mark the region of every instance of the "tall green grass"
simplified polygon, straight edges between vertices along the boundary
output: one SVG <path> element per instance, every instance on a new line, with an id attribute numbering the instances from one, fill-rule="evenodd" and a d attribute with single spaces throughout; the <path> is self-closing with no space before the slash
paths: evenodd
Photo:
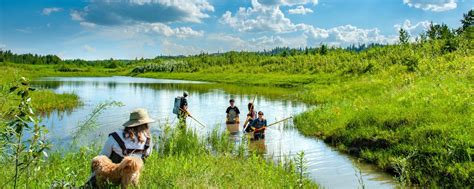
<path id="1" fill-rule="evenodd" d="M 380 74 L 365 76 L 345 82 L 326 85 L 312 85 L 303 96 L 309 100 L 320 103 L 315 109 L 304 113 L 295 119 L 296 127 L 305 134 L 319 137 L 342 150 L 357 156 L 395 174 L 408 184 L 414 184 L 425 186 L 465 187 L 474 185 L 474 164 L 472 160 L 474 144 L 473 84 L 472 69 L 473 57 L 454 59 L 452 63 L 441 60 L 433 62 L 422 62 L 419 66 L 420 71 L 429 70 L 423 73 L 403 73 L 398 69 L 388 70 Z M 429 69 L 434 64 L 437 68 Z"/>
<path id="2" fill-rule="evenodd" d="M 206 188 L 210 187 L 225 188 L 294 188 L 299 186 L 301 177 L 290 164 L 276 164 L 272 161 L 255 154 L 250 154 L 243 156 L 233 152 L 232 148 L 222 148 L 230 145 L 228 134 L 217 132 L 207 138 L 198 136 L 195 131 L 163 125 L 163 132 L 155 138 L 154 153 L 146 160 L 140 183 L 139 188 Z M 19 183 L 20 188 L 48 188 L 52 186 L 61 187 L 65 186 L 74 187 L 80 186 L 87 180 L 90 173 L 90 161 L 99 152 L 94 148 L 83 147 L 77 152 L 55 152 L 46 158 L 40 169 L 33 169 L 29 172 L 27 177 L 22 177 Z M 2 159 L 0 164 L 3 168 L 0 177 L 9 179 L 14 170 L 9 161 Z M 303 181 L 305 187 L 314 188 L 318 187 L 304 176 Z M 11 186 L 8 179 L 0 179 L 0 186 L 7 189 Z"/>

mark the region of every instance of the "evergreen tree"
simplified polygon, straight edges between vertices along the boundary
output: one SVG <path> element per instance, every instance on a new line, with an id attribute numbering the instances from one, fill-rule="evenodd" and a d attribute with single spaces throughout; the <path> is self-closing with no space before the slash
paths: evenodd
<path id="1" fill-rule="evenodd" d="M 400 28 L 399 33 L 399 40 L 400 44 L 408 44 L 409 42 L 410 37 L 409 33 L 405 30 L 406 29 Z"/>
<path id="2" fill-rule="evenodd" d="M 474 26 L 474 10 L 472 9 L 468 11 L 468 13 L 463 14 L 463 19 L 461 21 L 462 25 L 460 29 L 460 32 L 462 32 L 466 30 L 470 27 Z"/>
<path id="3" fill-rule="evenodd" d="M 322 55 L 326 55 L 328 53 L 328 49 L 326 45 L 324 43 L 320 48 L 319 53 Z"/>

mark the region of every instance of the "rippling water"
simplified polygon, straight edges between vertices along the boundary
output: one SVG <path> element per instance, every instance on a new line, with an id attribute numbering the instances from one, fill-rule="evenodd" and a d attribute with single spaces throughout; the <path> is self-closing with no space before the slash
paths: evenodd
<path id="1" fill-rule="evenodd" d="M 67 147 L 72 138 L 72 134 L 79 122 L 85 120 L 98 103 L 111 100 L 123 102 L 124 106 L 111 108 L 107 110 L 98 118 L 99 129 L 82 140 L 83 144 L 104 141 L 107 134 L 120 128 L 123 123 L 128 120 L 129 112 L 134 109 L 140 107 L 147 108 L 151 117 L 161 122 L 176 122 L 175 116 L 172 111 L 174 97 L 181 95 L 184 90 L 190 93 L 188 100 L 190 112 L 208 126 L 204 129 L 198 129 L 197 123 L 188 118 L 188 124 L 205 134 L 217 127 L 225 128 L 225 112 L 230 98 L 234 98 L 242 113 L 246 112 L 247 103 L 258 93 L 255 103 L 256 111 L 263 111 L 269 123 L 308 110 L 308 105 L 289 100 L 284 95 L 292 91 L 274 88 L 231 86 L 199 82 L 126 77 L 71 77 L 69 78 L 45 78 L 35 82 L 36 87 L 49 88 L 59 93 L 66 92 L 72 92 L 78 95 L 84 103 L 84 105 L 69 112 L 57 112 L 44 116 L 43 123 L 49 127 L 49 137 L 57 147 Z M 391 176 L 379 171 L 371 165 L 359 163 L 353 163 L 353 159 L 333 149 L 320 140 L 303 136 L 290 125 L 284 126 L 280 124 L 268 128 L 265 141 L 261 145 L 266 156 L 277 160 L 286 157 L 291 157 L 300 151 L 304 151 L 310 177 L 325 188 L 358 188 L 361 184 L 356 176 L 361 170 L 363 183 L 368 188 L 392 188 L 397 187 Z M 155 123 L 152 127 L 154 132 L 159 132 L 159 127 Z"/>

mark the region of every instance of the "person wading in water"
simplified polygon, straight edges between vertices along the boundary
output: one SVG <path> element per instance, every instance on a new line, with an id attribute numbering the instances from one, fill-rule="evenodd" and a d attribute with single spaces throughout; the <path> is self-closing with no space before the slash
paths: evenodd
<path id="1" fill-rule="evenodd" d="M 259 111 L 258 114 L 258 118 L 254 120 L 253 121 L 251 127 L 252 125 L 252 129 L 254 132 L 254 140 L 258 140 L 266 138 L 265 137 L 265 130 L 267 125 L 267 121 L 264 117 L 263 118 L 264 114 L 262 111 Z"/>
<path id="2" fill-rule="evenodd" d="M 226 109 L 227 119 L 226 124 L 234 124 L 239 123 L 239 117 L 240 111 L 237 106 L 233 105 L 235 104 L 235 100 L 234 99 L 230 99 L 229 104 L 230 102 L 230 106 Z"/>
<path id="3" fill-rule="evenodd" d="M 251 125 L 254 120 L 257 119 L 257 113 L 254 109 L 254 107 L 253 103 L 249 102 L 251 103 L 248 103 L 248 108 L 249 114 L 248 112 L 247 117 L 248 121 L 247 119 L 248 124 L 247 125 L 243 125 L 243 126 L 245 129 L 246 127 L 245 132 L 251 132 Z"/>
<path id="4" fill-rule="evenodd" d="M 188 115 L 188 103 L 186 98 L 187 98 L 188 94 L 189 95 L 187 91 L 183 92 L 183 96 L 180 101 L 179 108 L 179 114 L 178 112 L 177 116 L 179 120 L 179 123 L 180 127 L 184 128 L 186 125 L 186 119 Z"/>
<path id="5" fill-rule="evenodd" d="M 151 119 L 147 113 L 146 109 L 139 108 L 130 113 L 130 117 L 128 121 L 122 125 L 125 127 L 115 132 L 110 133 L 108 138 L 105 143 L 100 155 L 104 155 L 108 157 L 112 162 L 116 163 L 120 163 L 125 156 L 136 156 L 140 157 L 144 160 L 151 154 L 152 150 L 152 144 L 150 131 L 149 124 L 155 122 L 155 120 Z M 95 180 L 95 174 L 93 173 L 87 184 L 86 184 L 84 188 L 97 188 Z"/>

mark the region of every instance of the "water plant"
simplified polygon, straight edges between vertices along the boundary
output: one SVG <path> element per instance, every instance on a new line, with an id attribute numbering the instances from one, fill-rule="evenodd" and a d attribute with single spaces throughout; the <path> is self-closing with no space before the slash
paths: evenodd
<path id="1" fill-rule="evenodd" d="M 120 102 L 116 101 L 107 101 L 105 102 L 99 103 L 92 111 L 89 115 L 87 119 L 84 121 L 79 123 L 74 132 L 72 135 L 73 140 L 73 144 L 77 144 L 78 140 L 82 138 L 85 134 L 89 133 L 94 130 L 98 127 L 97 120 L 97 119 L 102 113 L 104 111 L 109 108 L 114 107 L 119 107 L 124 106 L 124 104 Z"/>

